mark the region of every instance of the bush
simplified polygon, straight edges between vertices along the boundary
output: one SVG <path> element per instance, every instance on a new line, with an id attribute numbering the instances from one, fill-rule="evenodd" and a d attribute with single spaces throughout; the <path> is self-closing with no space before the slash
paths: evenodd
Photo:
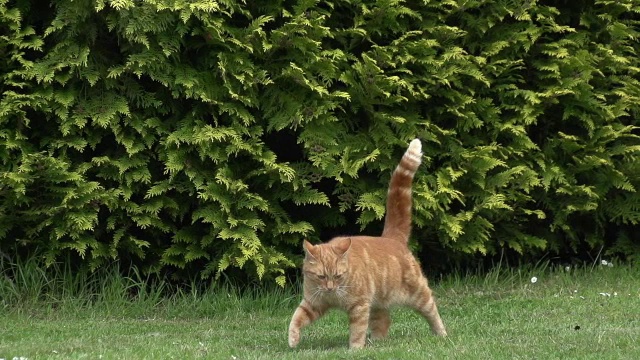
<path id="1" fill-rule="evenodd" d="M 559 253 L 606 244 L 611 251 L 636 255 L 640 245 L 632 229 L 639 222 L 640 141 L 636 124 L 640 104 L 637 1 L 513 2 L 438 1 L 421 3 L 393 1 L 280 2 L 153 0 L 60 0 L 52 3 L 0 0 L 2 71 L 0 110 L 1 165 L 0 250 L 6 253 L 39 250 L 50 264 L 69 252 L 80 255 L 82 263 L 94 269 L 111 260 L 130 260 L 152 272 L 171 270 L 178 276 L 197 273 L 206 278 L 237 267 L 251 276 L 275 278 L 282 286 L 286 269 L 295 265 L 302 237 L 320 240 L 320 234 L 335 231 L 360 230 L 374 234 L 380 227 L 389 176 L 410 138 L 423 138 L 425 162 L 415 184 L 415 237 L 419 245 L 435 239 L 450 252 L 491 254 L 505 247 L 524 254 L 546 249 Z"/>

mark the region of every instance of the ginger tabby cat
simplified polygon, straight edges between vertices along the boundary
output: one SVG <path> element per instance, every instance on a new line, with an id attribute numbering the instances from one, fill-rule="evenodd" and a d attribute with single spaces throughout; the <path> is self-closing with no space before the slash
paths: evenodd
<path id="1" fill-rule="evenodd" d="M 384 229 L 381 237 L 361 236 L 337 237 L 326 243 L 314 245 L 304 240 L 305 258 L 303 264 L 304 283 L 303 288 L 304 298 L 294 313 L 289 326 L 288 341 L 290 347 L 296 347 L 300 340 L 300 330 L 319 318 L 332 308 L 344 309 L 349 315 L 350 331 L 349 348 L 361 348 L 365 346 L 367 330 L 370 329 L 372 339 L 379 339 L 387 336 L 391 322 L 389 308 L 393 305 L 409 306 L 424 316 L 435 335 L 446 336 L 446 330 L 440 317 L 431 291 L 418 263 L 407 246 L 411 228 L 412 180 L 421 162 L 421 142 L 416 138 L 410 144 L 392 176 L 388 191 Z"/>

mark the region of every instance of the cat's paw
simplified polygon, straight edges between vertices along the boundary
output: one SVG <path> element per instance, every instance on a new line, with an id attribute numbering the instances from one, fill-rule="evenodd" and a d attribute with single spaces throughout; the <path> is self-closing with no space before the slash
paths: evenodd
<path id="1" fill-rule="evenodd" d="M 447 333 L 445 329 L 443 328 L 441 328 L 439 329 L 435 331 L 434 331 L 436 336 L 446 337 L 447 335 Z"/>
<path id="2" fill-rule="evenodd" d="M 300 333 L 299 331 L 291 330 L 289 332 L 288 343 L 290 348 L 295 348 L 298 344 L 300 340 Z"/>

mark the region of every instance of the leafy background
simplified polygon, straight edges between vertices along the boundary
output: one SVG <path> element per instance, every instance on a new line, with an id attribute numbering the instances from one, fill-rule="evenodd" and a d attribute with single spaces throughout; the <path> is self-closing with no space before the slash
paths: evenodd
<path id="1" fill-rule="evenodd" d="M 488 258 L 505 252 L 520 260 L 546 253 L 567 257 L 604 250 L 609 254 L 637 260 L 640 249 L 637 228 L 640 217 L 640 140 L 637 121 L 640 110 L 639 53 L 640 3 L 636 0 L 596 1 L 383 1 L 89 0 L 0 0 L 0 247 L 3 257 L 39 256 L 48 264 L 65 260 L 93 269 L 114 261 L 135 265 L 150 273 L 168 273 L 177 278 L 227 275 L 242 278 L 270 278 L 282 285 L 299 258 L 302 238 L 320 241 L 337 234 L 364 232 L 375 236 L 381 229 L 388 178 L 410 139 L 422 138 L 425 156 L 414 186 L 414 246 L 427 263 L 444 264 L 433 258 L 457 259 Z"/>

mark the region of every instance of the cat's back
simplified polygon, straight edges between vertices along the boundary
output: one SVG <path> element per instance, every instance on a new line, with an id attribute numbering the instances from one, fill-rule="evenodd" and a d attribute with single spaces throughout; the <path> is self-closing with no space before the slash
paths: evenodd
<path id="1" fill-rule="evenodd" d="M 409 267 L 413 269 L 417 264 L 417 262 L 405 243 L 390 238 L 366 236 L 351 236 L 351 246 L 349 250 L 349 260 L 350 266 L 355 267 L 353 270 L 367 271 L 386 270 L 395 270 L 404 273 L 403 268 Z M 331 240 L 336 242 L 336 239 Z"/>

